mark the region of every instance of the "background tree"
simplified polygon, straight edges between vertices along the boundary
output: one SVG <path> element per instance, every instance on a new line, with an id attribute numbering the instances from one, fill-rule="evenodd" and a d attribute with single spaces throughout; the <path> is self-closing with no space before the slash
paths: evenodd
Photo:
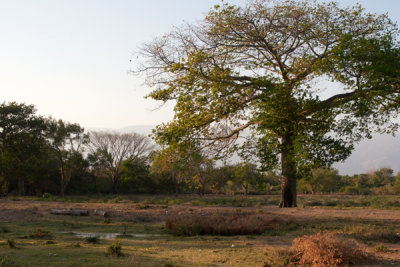
<path id="1" fill-rule="evenodd" d="M 5 186 L 17 182 L 19 195 L 25 195 L 25 183 L 34 177 L 34 168 L 31 166 L 37 166 L 44 144 L 44 134 L 45 125 L 44 120 L 41 116 L 35 115 L 36 111 L 33 105 L 19 104 L 15 102 L 5 103 L 0 104 L 0 175 L 3 180 L 3 190 L 7 191 Z"/>
<path id="2" fill-rule="evenodd" d="M 320 168 L 311 170 L 311 175 L 303 178 L 300 182 L 313 194 L 320 193 L 320 192 L 331 193 L 337 191 L 341 185 L 341 178 L 339 174 L 337 169 L 331 168 Z"/>
<path id="3" fill-rule="evenodd" d="M 52 152 L 55 156 L 59 164 L 61 195 L 64 196 L 66 188 L 71 179 L 73 172 L 78 168 L 79 164 L 83 159 L 82 153 L 83 151 L 83 147 L 88 141 L 88 135 L 84 133 L 84 129 L 77 124 L 73 124 L 59 120 L 49 119 L 47 122 L 47 136 L 49 147 Z"/>
<path id="4" fill-rule="evenodd" d="M 111 193 L 116 193 L 117 188 L 122 172 L 122 163 L 125 161 L 132 161 L 145 160 L 154 147 L 151 143 L 151 140 L 146 136 L 135 133 L 124 134 L 107 132 L 90 132 L 90 142 L 89 147 L 91 154 L 90 159 L 95 166 L 103 168 L 107 173 L 111 179 L 112 184 Z"/>
<path id="5" fill-rule="evenodd" d="M 195 153 L 190 157 L 190 161 L 187 167 L 191 171 L 191 175 L 189 175 L 189 182 L 198 193 L 202 196 L 204 195 L 208 187 L 212 183 L 212 178 L 215 174 L 215 161 L 199 153 Z"/>
<path id="6" fill-rule="evenodd" d="M 249 191 L 250 187 L 256 185 L 257 181 L 260 176 L 257 170 L 257 166 L 255 164 L 242 162 L 237 164 L 236 163 L 234 178 L 236 183 L 237 183 L 241 186 L 244 191 L 245 195 L 247 195 Z"/>
<path id="7" fill-rule="evenodd" d="M 150 167 L 147 161 L 139 160 L 135 160 L 131 161 L 127 160 L 122 163 L 122 171 L 120 187 L 122 189 L 118 190 L 122 193 L 155 193 L 157 189 L 157 185 L 153 178 L 150 174 Z"/>
<path id="8" fill-rule="evenodd" d="M 298 178 L 309 174 L 312 168 L 329 167 L 332 163 L 346 159 L 351 153 L 354 143 L 365 137 L 371 137 L 371 132 L 394 132 L 398 126 L 390 120 L 397 115 L 400 101 L 400 52 L 397 40 L 398 29 L 386 15 L 376 15 L 367 13 L 358 5 L 351 8 L 339 8 L 336 3 L 319 3 L 311 1 L 262 1 L 251 1 L 244 7 L 223 4 L 214 8 L 197 24 L 179 27 L 143 47 L 142 52 L 143 57 L 142 64 L 137 71 L 146 74 L 148 84 L 154 88 L 148 97 L 165 102 L 171 100 L 176 101 L 174 120 L 156 127 L 155 137 L 158 143 L 183 147 L 192 142 L 215 151 L 218 157 L 235 150 L 251 149 L 259 158 L 265 170 L 280 169 L 282 180 L 282 196 L 279 207 L 296 207 L 296 182 Z M 242 146 L 236 142 L 246 129 L 252 133 L 251 139 Z M 322 81 L 332 81 L 339 85 L 325 90 Z"/>
<path id="9" fill-rule="evenodd" d="M 180 192 L 180 188 L 187 179 L 191 174 L 189 159 L 188 154 L 183 153 L 178 150 L 173 149 L 172 147 L 168 147 L 168 148 L 157 151 L 152 155 L 153 160 L 151 167 L 151 171 L 160 175 L 167 175 L 171 180 L 173 184 L 174 188 L 175 196 L 178 196 Z"/>
<path id="10" fill-rule="evenodd" d="M 391 184 L 394 182 L 394 174 L 393 176 L 394 171 L 390 168 L 385 167 L 380 169 L 368 172 L 369 179 L 372 186 L 378 187 Z"/>

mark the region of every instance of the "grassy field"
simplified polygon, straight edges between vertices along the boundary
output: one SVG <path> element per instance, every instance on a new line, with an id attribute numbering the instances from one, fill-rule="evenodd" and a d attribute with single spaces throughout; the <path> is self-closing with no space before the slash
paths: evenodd
<path id="1" fill-rule="evenodd" d="M 344 240 L 355 239 L 367 253 L 374 256 L 375 260 L 367 263 L 371 266 L 400 266 L 400 196 L 356 196 L 324 195 L 310 196 L 299 196 L 299 208 L 291 209 L 278 209 L 276 205 L 280 196 L 209 196 L 201 198 L 196 196 L 184 196 L 177 198 L 166 196 L 78 196 L 62 198 L 51 197 L 41 198 L 12 198 L 0 200 L 0 266 L 199 266 L 287 266 L 293 240 L 298 237 L 324 232 L 332 232 Z M 55 208 L 73 208 L 90 210 L 90 216 L 50 215 L 50 210 Z M 93 209 L 106 210 L 110 215 L 106 218 L 94 215 Z M 173 222 L 175 228 L 167 227 L 165 221 Z M 219 224 L 217 231 L 209 228 Z M 229 225 L 233 227 L 228 232 L 225 228 Z"/>

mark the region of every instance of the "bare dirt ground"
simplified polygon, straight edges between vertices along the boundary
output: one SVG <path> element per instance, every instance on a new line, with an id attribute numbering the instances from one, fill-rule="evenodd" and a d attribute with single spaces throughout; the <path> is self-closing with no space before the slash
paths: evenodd
<path id="1" fill-rule="evenodd" d="M 238 208 L 232 207 L 226 207 L 194 206 L 186 204 L 165 206 L 163 205 L 148 205 L 142 207 L 129 203 L 76 203 L 54 202 L 26 201 L 22 201 L 0 200 L 0 222 L 25 221 L 29 220 L 34 221 L 50 214 L 51 209 L 86 209 L 90 211 L 90 216 L 95 216 L 93 211 L 96 209 L 104 210 L 108 212 L 113 221 L 140 222 L 163 222 L 167 217 L 182 216 L 193 214 L 205 216 L 217 213 L 233 213 L 238 211 Z M 386 223 L 397 225 L 400 232 L 400 210 L 353 209 L 310 208 L 299 208 L 281 209 L 271 206 L 264 206 L 255 208 L 240 208 L 241 212 L 254 211 L 273 218 L 278 218 L 293 222 L 311 222 L 318 221 L 345 222 L 350 225 L 353 223 L 377 223 L 384 228 Z M 382 266 L 400 266 L 400 243 L 390 244 L 384 244 L 388 248 L 387 252 L 381 253 L 374 252 L 374 247 L 367 248 L 367 251 L 372 252 L 387 263 Z M 265 236 L 258 245 L 290 246 L 294 236 L 283 236 L 275 237 Z"/>
<path id="2" fill-rule="evenodd" d="M 135 204 L 115 203 L 117 204 L 103 203 L 75 203 L 53 202 L 29 201 L 20 201 L 0 200 L 0 221 L 11 221 L 21 219 L 31 219 L 40 214 L 44 215 L 49 213 L 51 209 L 89 209 L 92 213 L 96 209 L 104 210 L 109 212 L 111 217 L 122 220 L 127 219 L 133 219 L 138 216 L 143 216 L 154 219 L 154 221 L 163 221 L 166 217 L 175 216 L 191 213 L 204 214 L 235 211 L 238 208 L 228 207 L 205 207 L 193 206 L 185 204 L 168 206 L 158 205 L 150 205 L 143 209 L 138 209 Z M 316 208 L 296 208 L 282 209 L 272 206 L 265 206 L 257 209 L 269 214 L 272 216 L 279 216 L 298 221 L 327 220 L 372 221 L 378 221 L 396 223 L 400 224 L 400 210 L 353 209 L 338 209 Z M 247 211 L 255 210 L 257 208 L 249 208 L 241 207 L 240 210 Z"/>

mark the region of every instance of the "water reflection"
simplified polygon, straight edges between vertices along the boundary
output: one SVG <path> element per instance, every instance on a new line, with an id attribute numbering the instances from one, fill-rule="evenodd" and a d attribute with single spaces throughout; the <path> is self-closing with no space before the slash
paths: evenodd
<path id="1" fill-rule="evenodd" d="M 113 239 L 121 237 L 127 238 L 132 237 L 144 238 L 149 237 L 158 237 L 162 235 L 156 234 L 134 234 L 128 233 L 130 234 L 112 233 L 98 233 L 78 232 L 60 232 L 60 234 L 66 234 L 64 233 L 72 234 L 78 237 L 85 238 L 92 237 L 96 237 L 102 239 Z"/>

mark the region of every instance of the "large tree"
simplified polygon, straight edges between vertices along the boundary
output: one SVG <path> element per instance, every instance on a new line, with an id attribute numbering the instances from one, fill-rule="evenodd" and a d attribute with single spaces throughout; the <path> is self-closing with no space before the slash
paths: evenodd
<path id="1" fill-rule="evenodd" d="M 154 146 L 148 137 L 137 133 L 127 133 L 123 134 L 114 132 L 90 132 L 89 136 L 90 140 L 89 147 L 90 152 L 89 159 L 94 167 L 103 168 L 110 177 L 112 182 L 111 193 L 116 193 L 119 181 L 123 172 L 123 162 L 126 161 L 142 161 L 146 161 L 149 153 L 151 152 Z"/>
<path id="2" fill-rule="evenodd" d="M 66 188 L 71 178 L 72 174 L 79 166 L 83 159 L 83 151 L 84 145 L 88 143 L 88 135 L 85 133 L 83 128 L 78 125 L 80 124 L 65 122 L 61 120 L 47 119 L 47 127 L 46 136 L 48 140 L 48 146 L 58 162 L 60 175 L 60 194 L 64 196 Z"/>
<path id="3" fill-rule="evenodd" d="M 400 55 L 399 44 L 396 39 L 398 32 L 397 26 L 386 16 L 366 13 L 360 5 L 342 9 L 335 3 L 319 3 L 312 1 L 251 1 L 244 7 L 223 4 L 215 7 L 200 22 L 175 28 L 169 33 L 145 45 L 142 50 L 143 59 L 137 72 L 146 74 L 147 81 L 153 89 L 148 97 L 163 101 L 175 101 L 175 115 L 173 121 L 158 126 L 154 136 L 158 142 L 176 147 L 184 147 L 188 144 L 214 149 L 218 154 L 240 150 L 242 154 L 248 152 L 258 156 L 265 169 L 280 169 L 282 180 L 282 195 L 280 207 L 296 207 L 296 179 L 307 174 L 311 168 L 330 166 L 333 162 L 345 160 L 351 153 L 354 143 L 365 137 L 370 137 L 373 131 L 394 132 L 397 126 L 391 119 L 397 115 L 400 99 Z M 252 134 L 246 142 L 236 142 L 240 136 L 244 136 Z"/>
<path id="4" fill-rule="evenodd" d="M 45 145 L 44 133 L 45 127 L 44 119 L 40 116 L 36 115 L 36 110 L 34 106 L 13 102 L 5 103 L 0 104 L 0 175 L 5 180 L 4 183 L 10 184 L 17 183 L 19 195 L 24 195 L 27 180 L 32 179 L 40 157 L 42 153 L 42 150 Z"/>

